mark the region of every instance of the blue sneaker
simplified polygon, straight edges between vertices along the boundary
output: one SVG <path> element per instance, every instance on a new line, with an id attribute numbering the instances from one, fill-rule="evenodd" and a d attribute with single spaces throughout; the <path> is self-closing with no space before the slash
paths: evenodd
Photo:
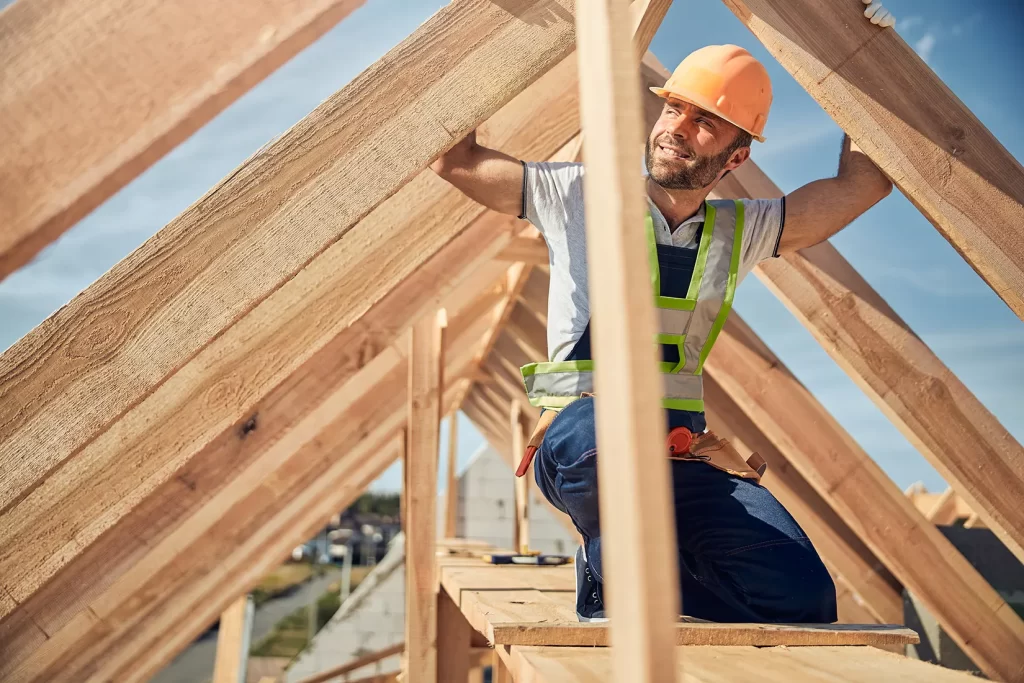
<path id="1" fill-rule="evenodd" d="M 601 585 L 591 573 L 587 563 L 584 549 L 582 545 L 575 552 L 576 606 L 577 616 L 580 622 L 607 622 L 604 609 Z"/>

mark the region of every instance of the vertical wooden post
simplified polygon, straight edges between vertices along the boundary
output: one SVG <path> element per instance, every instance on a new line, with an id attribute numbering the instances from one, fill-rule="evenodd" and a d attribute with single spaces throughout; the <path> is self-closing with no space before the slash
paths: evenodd
<path id="1" fill-rule="evenodd" d="M 408 420 L 405 461 L 406 467 L 405 481 L 406 547 L 406 656 L 403 661 L 407 681 L 412 671 L 417 682 L 436 683 L 437 650 L 436 645 L 437 613 L 435 551 L 437 529 L 436 514 L 439 437 L 443 380 L 441 375 L 446 317 L 441 312 L 436 316 L 425 316 L 415 323 L 411 332 L 409 360 Z"/>
<path id="2" fill-rule="evenodd" d="M 438 591 L 437 599 L 438 603 L 437 610 L 438 619 L 437 636 L 437 682 L 442 683 L 468 683 L 470 663 L 470 644 L 473 630 L 460 609 L 444 589 Z"/>
<path id="3" fill-rule="evenodd" d="M 495 650 L 492 656 L 492 677 L 491 679 L 493 683 L 513 683 L 510 671 L 496 650 Z"/>
<path id="4" fill-rule="evenodd" d="M 449 443 L 447 463 L 446 509 L 445 538 L 453 538 L 457 537 L 457 504 L 458 498 L 456 469 L 457 465 L 457 436 L 458 412 L 455 408 L 449 415 L 448 423 L 449 427 Z"/>
<path id="5" fill-rule="evenodd" d="M 515 505 L 516 511 L 514 537 L 514 548 L 516 552 L 525 554 L 529 552 L 530 539 L 529 526 L 529 474 L 519 477 L 514 477 L 515 487 Z M 516 401 L 511 401 L 510 408 L 510 419 L 511 449 L 514 461 L 520 459 L 525 450 L 525 440 L 523 431 L 522 410 L 520 403 Z"/>
<path id="6" fill-rule="evenodd" d="M 244 595 L 231 604 L 221 615 L 218 634 L 213 683 L 245 683 L 250 641 L 250 636 L 253 613 L 253 605 L 249 595 Z"/>
<path id="7" fill-rule="evenodd" d="M 602 451 L 598 461 L 601 518 L 614 680 L 643 683 L 675 681 L 677 671 L 673 625 L 678 618 L 680 602 L 674 518 L 669 491 L 670 474 L 665 445 L 665 420 L 660 401 L 663 391 L 656 364 L 655 315 L 643 225 L 645 204 L 643 181 L 638 169 L 642 144 L 638 62 L 630 42 L 628 0 L 590 0 L 577 4 L 577 35 L 583 143 L 587 171 L 584 178 L 595 368 L 597 440 Z"/>

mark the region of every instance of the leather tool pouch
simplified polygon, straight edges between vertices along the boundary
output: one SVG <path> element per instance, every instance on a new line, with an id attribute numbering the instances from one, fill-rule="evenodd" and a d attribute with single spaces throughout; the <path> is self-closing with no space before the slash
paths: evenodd
<path id="1" fill-rule="evenodd" d="M 689 452 L 669 455 L 670 459 L 697 461 L 705 463 L 735 476 L 754 480 L 758 482 L 766 470 L 767 465 L 763 458 L 755 452 L 747 460 L 734 448 L 728 440 L 718 438 L 712 431 L 695 435 Z"/>

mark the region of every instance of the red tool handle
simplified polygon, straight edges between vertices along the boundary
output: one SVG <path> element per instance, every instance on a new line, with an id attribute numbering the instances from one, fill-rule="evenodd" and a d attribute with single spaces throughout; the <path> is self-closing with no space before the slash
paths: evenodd
<path id="1" fill-rule="evenodd" d="M 534 456 L 537 450 L 537 446 L 528 446 L 524 455 L 515 473 L 517 477 L 523 477 L 527 472 Z"/>

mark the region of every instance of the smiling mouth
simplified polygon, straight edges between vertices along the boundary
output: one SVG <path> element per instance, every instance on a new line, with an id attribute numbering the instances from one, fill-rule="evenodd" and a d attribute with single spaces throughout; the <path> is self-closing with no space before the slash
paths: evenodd
<path id="1" fill-rule="evenodd" d="M 681 149 L 658 144 L 658 148 L 663 153 L 671 158 L 682 160 L 687 160 L 691 159 L 691 155 Z"/>

